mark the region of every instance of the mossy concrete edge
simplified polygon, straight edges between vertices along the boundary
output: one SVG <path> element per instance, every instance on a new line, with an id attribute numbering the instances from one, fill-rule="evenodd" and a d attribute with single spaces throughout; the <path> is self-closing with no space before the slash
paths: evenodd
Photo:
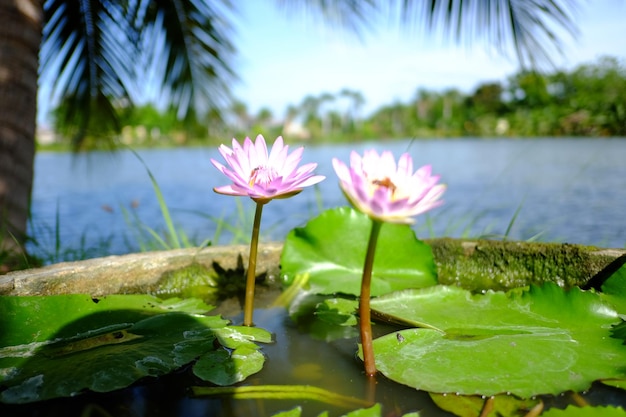
<path id="1" fill-rule="evenodd" d="M 110 294 L 117 294 L 151 292 L 158 287 L 160 282 L 173 272 L 187 267 L 193 264 L 198 264 L 212 270 L 215 262 L 225 269 L 236 269 L 239 255 L 247 267 L 249 247 L 245 245 L 231 245 L 200 248 L 191 248 L 128 254 L 90 259 L 81 261 L 60 263 L 33 269 L 12 272 L 0 277 L 0 295 L 42 295 L 84 293 L 100 296 Z M 257 265 L 257 271 L 267 271 L 269 277 L 274 278 L 278 271 L 278 263 L 282 245 L 278 243 L 267 243 L 259 246 Z"/>
<path id="2" fill-rule="evenodd" d="M 609 249 L 573 244 L 480 240 L 464 240 L 443 238 L 429 240 L 437 266 L 440 284 L 456 285 L 472 290 L 488 289 L 503 290 L 550 281 L 566 288 L 585 285 L 591 280 L 616 262 L 626 262 L 626 249 Z"/>
<path id="3" fill-rule="evenodd" d="M 431 245 L 438 270 L 440 283 L 461 286 L 470 290 L 489 289 L 502 290 L 550 280 L 564 287 L 582 286 L 616 263 L 626 261 L 626 249 L 606 249 L 581 245 L 566 244 L 441 238 L 425 240 Z M 247 267 L 248 245 L 232 245 L 140 253 L 91 259 L 82 261 L 61 263 L 34 269 L 13 272 L 0 277 L 0 295 L 43 295 L 77 293 L 86 293 L 98 296 L 116 293 L 152 292 L 174 271 L 197 263 L 212 271 L 216 262 L 222 269 L 236 269 L 241 261 Z M 269 283 L 279 283 L 282 243 L 264 243 L 259 246 L 258 273 L 264 273 Z"/>

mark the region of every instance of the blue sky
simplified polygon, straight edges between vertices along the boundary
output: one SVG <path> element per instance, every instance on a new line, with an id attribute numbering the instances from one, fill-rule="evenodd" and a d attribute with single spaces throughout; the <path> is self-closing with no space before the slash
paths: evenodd
<path id="1" fill-rule="evenodd" d="M 245 0 L 237 3 L 242 16 L 235 42 L 239 52 L 235 67 L 241 79 L 234 91 L 236 96 L 245 103 L 252 115 L 265 106 L 270 108 L 276 117 L 282 118 L 288 104 L 298 105 L 307 94 L 318 95 L 323 92 L 336 93 L 345 87 L 360 91 L 366 99 L 362 114 L 367 114 L 380 106 L 398 101 L 406 102 L 414 97 L 418 88 L 440 91 L 453 87 L 469 93 L 479 84 L 488 81 L 503 81 L 520 69 L 513 53 L 508 59 L 491 50 L 483 43 L 475 42 L 471 48 L 438 42 L 431 38 L 399 31 L 396 27 L 384 27 L 360 40 L 355 37 L 288 14 L 274 6 L 272 1 Z M 571 69 L 584 62 L 591 62 L 603 55 L 617 56 L 626 62 L 626 0 L 596 0 L 582 2 L 576 18 L 580 32 L 576 39 L 567 35 L 563 36 L 564 55 L 554 60 L 558 68 Z"/>

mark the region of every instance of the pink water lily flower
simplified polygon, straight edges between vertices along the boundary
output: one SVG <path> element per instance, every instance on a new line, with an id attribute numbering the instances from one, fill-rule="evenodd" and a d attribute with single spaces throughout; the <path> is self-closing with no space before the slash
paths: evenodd
<path id="1" fill-rule="evenodd" d="M 289 154 L 288 146 L 284 145 L 282 137 L 277 138 L 269 154 L 265 140 L 262 135 L 258 135 L 254 143 L 247 137 L 241 146 L 236 139 L 232 139 L 232 149 L 224 145 L 219 146 L 219 150 L 229 167 L 211 158 L 213 165 L 232 180 L 233 184 L 214 188 L 214 192 L 235 196 L 249 196 L 256 204 L 250 247 L 248 266 L 246 273 L 246 283 L 243 324 L 247 326 L 253 326 L 253 317 L 256 274 L 256 265 L 261 218 L 264 205 L 275 198 L 287 198 L 299 193 L 304 187 L 316 184 L 323 180 L 325 176 L 313 175 L 313 170 L 318 166 L 314 162 L 297 167 L 302 158 L 303 148 L 301 147 Z"/>
<path id="2" fill-rule="evenodd" d="M 385 151 L 380 155 L 374 150 L 367 150 L 362 157 L 353 151 L 350 157 L 350 168 L 335 157 L 332 162 L 334 169 L 339 178 L 341 187 L 348 200 L 358 210 L 366 214 L 373 219 L 386 222 L 410 224 L 414 222 L 414 217 L 442 204 L 439 199 L 446 189 L 446 185 L 438 184 L 439 175 L 431 175 L 431 165 L 426 165 L 413 172 L 413 162 L 411 156 L 406 153 L 400 156 L 397 164 L 391 152 Z"/>
<path id="3" fill-rule="evenodd" d="M 361 156 L 353 151 L 350 156 L 350 168 L 335 157 L 331 162 L 340 181 L 340 186 L 347 198 L 354 207 L 370 217 L 372 225 L 365 258 L 359 300 L 359 325 L 365 374 L 373 377 L 377 372 L 373 347 L 370 302 L 372 273 L 378 237 L 384 222 L 411 224 L 414 217 L 443 203 L 439 199 L 447 186 L 437 183 L 440 177 L 431 175 L 431 167 L 426 165 L 413 172 L 413 161 L 409 154 L 402 154 L 397 163 L 391 152 L 385 151 L 380 155 L 374 150 L 368 150 Z"/>
<path id="4" fill-rule="evenodd" d="M 282 137 L 278 137 L 274 143 L 269 154 L 265 140 L 262 135 L 258 135 L 254 143 L 246 136 L 242 147 L 236 139 L 232 139 L 232 149 L 224 145 L 219 146 L 219 151 L 228 165 L 228 167 L 211 158 L 212 164 L 234 182 L 232 184 L 214 188 L 214 192 L 235 196 L 248 196 L 257 202 L 266 203 L 276 198 L 287 198 L 299 193 L 305 187 L 313 185 L 321 181 L 326 177 L 318 175 L 313 175 L 313 170 L 317 167 L 317 163 L 309 163 L 298 167 L 302 157 L 303 148 L 301 147 L 288 154 L 289 147 L 283 143 Z"/>

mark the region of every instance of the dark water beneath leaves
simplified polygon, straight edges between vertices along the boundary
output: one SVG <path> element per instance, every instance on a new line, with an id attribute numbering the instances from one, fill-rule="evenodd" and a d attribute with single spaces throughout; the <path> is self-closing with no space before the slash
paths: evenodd
<path id="1" fill-rule="evenodd" d="M 313 338 L 291 319 L 283 308 L 257 309 L 254 317 L 257 325 L 270 331 L 275 335 L 275 343 L 263 345 L 262 351 L 266 356 L 266 362 L 262 371 L 250 377 L 240 385 L 258 385 L 275 384 L 310 385 L 363 401 L 383 404 L 382 415 L 386 417 L 399 417 L 407 413 L 419 411 L 421 417 L 445 417 L 454 415 L 438 408 L 428 394 L 393 382 L 379 374 L 374 380 L 364 377 L 362 363 L 355 357 L 357 338 L 348 338 L 329 342 Z M 0 416 L 23 417 L 109 417 L 268 417 L 281 411 L 290 410 L 298 406 L 302 406 L 302 416 L 311 417 L 327 411 L 333 416 L 343 415 L 353 410 L 366 407 L 352 404 L 335 405 L 313 400 L 235 399 L 224 397 L 195 397 L 190 390 L 192 386 L 211 386 L 194 376 L 188 367 L 170 375 L 159 378 L 147 378 L 126 389 L 108 393 L 88 393 L 74 397 L 23 405 L 10 405 L 0 404 Z M 542 398 L 546 408 L 555 407 L 562 408 L 581 400 L 591 405 L 610 405 L 626 407 L 626 397 L 624 391 L 595 385 L 592 390 L 577 397 L 567 394 L 554 397 L 548 396 Z M 378 323 L 374 328 L 376 337 L 396 329 Z M 236 316 L 235 322 L 241 322 L 241 316 Z"/>
<path id="2" fill-rule="evenodd" d="M 396 141 L 333 145 L 307 145 L 302 162 L 318 162 L 318 173 L 328 176 L 318 187 L 305 190 L 291 199 L 272 201 L 264 210 L 261 231 L 263 240 L 281 240 L 294 227 L 300 226 L 323 209 L 347 204 L 339 188 L 330 162 L 334 156 L 348 162 L 350 150 L 391 149 L 396 157 L 406 150 L 413 156 L 416 166 L 430 164 L 448 186 L 445 196 L 445 205 L 419 217 L 415 228 L 419 238 L 449 236 L 457 237 L 503 236 L 512 220 L 516 219 L 508 233 L 509 239 L 535 239 L 623 248 L 626 244 L 626 139 L 506 139 L 483 140 L 465 138 L 446 140 Z M 138 250 L 138 243 L 134 236 L 137 226 L 129 226 L 124 219 L 124 210 L 149 228 L 162 232 L 166 228 L 146 169 L 132 152 L 122 150 L 115 153 L 99 152 L 77 155 L 62 153 L 39 153 L 36 158 L 30 232 L 39 244 L 32 250 L 58 258 L 72 258 L 100 247 L 115 254 Z M 251 200 L 215 194 L 211 189 L 229 181 L 210 164 L 210 158 L 221 159 L 216 148 L 190 148 L 139 151 L 158 182 L 176 225 L 197 243 L 208 239 L 221 243 L 246 242 L 249 238 L 254 210 Z M 219 224 L 235 226 L 236 231 L 232 232 Z"/>

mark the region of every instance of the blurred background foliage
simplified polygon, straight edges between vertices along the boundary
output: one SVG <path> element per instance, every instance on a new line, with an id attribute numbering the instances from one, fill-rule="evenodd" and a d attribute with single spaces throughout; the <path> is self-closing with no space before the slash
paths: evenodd
<path id="1" fill-rule="evenodd" d="M 276 115 L 268 108 L 261 108 L 257 114 L 251 114 L 243 102 L 235 101 L 223 111 L 209 110 L 206 114 L 179 119 L 176 108 L 160 110 L 151 104 L 117 109 L 122 127 L 121 132 L 107 131 L 123 143 L 146 147 L 211 144 L 229 140 L 231 136 L 242 137 L 253 132 L 273 137 L 283 135 L 291 138 L 319 142 L 396 138 L 490 137 L 595 136 L 626 136 L 626 66 L 615 57 L 601 57 L 597 61 L 580 66 L 569 72 L 557 71 L 546 74 L 524 70 L 512 75 L 506 80 L 481 83 L 470 94 L 454 89 L 439 91 L 418 89 L 412 101 L 391 103 L 376 110 L 371 115 L 362 115 L 360 111 L 366 100 L 360 92 L 347 89 L 306 97 L 288 107 L 283 115 Z M 66 123 L 66 108 L 62 106 L 53 111 L 54 124 L 59 134 L 56 146 L 70 146 L 76 125 Z M 88 148 L 108 143 L 88 134 L 85 140 Z M 96 117 L 90 123 L 101 123 Z"/>

